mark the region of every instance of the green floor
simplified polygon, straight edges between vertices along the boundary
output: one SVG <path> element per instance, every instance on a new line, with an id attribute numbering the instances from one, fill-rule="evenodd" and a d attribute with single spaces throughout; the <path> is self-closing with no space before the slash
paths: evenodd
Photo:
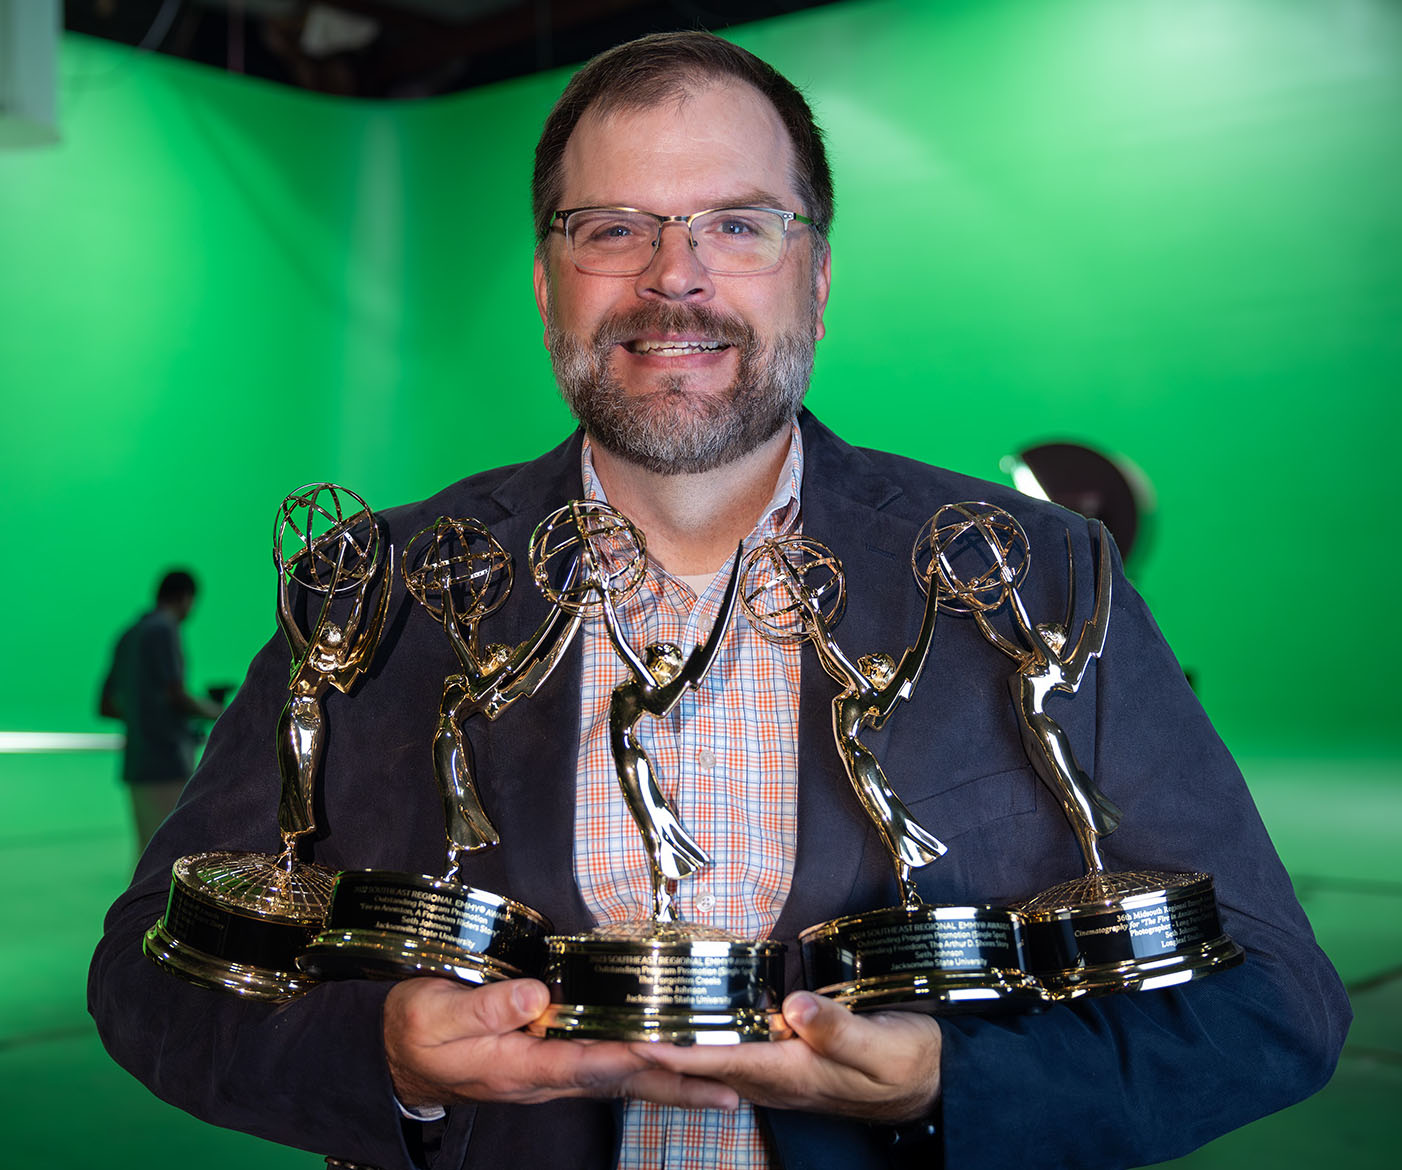
<path id="1" fill-rule="evenodd" d="M 124 794 L 114 780 L 109 755 L 0 755 L 0 798 L 7 813 L 0 830 L 0 929 L 0 1117 L 5 1166 L 165 1168 L 315 1170 L 321 1159 L 201 1124 L 158 1101 L 105 1057 L 84 1008 L 85 969 L 106 906 L 125 884 L 131 862 Z M 1246 760 L 1245 771 L 1322 942 L 1350 988 L 1357 1017 L 1338 1072 L 1330 1086 L 1310 1101 L 1257 1123 L 1171 1165 L 1196 1170 L 1250 1166 L 1375 1170 L 1396 1165 L 1402 1129 L 1402 872 L 1397 841 L 1402 820 L 1402 764 Z"/>

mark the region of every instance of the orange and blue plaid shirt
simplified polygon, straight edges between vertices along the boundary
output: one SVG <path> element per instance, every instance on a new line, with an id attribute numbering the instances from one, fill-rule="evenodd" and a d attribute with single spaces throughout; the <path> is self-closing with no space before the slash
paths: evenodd
<path id="1" fill-rule="evenodd" d="M 712 863 L 678 884 L 675 902 L 679 917 L 755 939 L 769 936 L 792 882 L 797 832 L 797 735 L 800 647 L 763 640 L 738 609 L 711 668 L 696 690 L 686 692 L 667 719 L 644 718 L 635 729 L 681 822 L 712 858 Z M 602 617 L 596 614 L 582 626 L 583 676 L 575 822 L 575 876 L 586 905 L 601 924 L 645 920 L 651 913 L 650 869 L 643 842 L 621 793 L 609 740 L 609 705 L 612 689 L 627 678 L 627 668 L 611 646 Z M 718 1167 L 758 1170 L 769 1165 L 768 1153 L 748 1103 L 734 1113 L 629 1102 L 626 1107 L 619 1170 L 713 1170 Z M 630 644 L 640 653 L 645 645 L 670 640 L 687 653 L 708 638 L 731 572 L 729 562 L 698 592 L 651 560 L 642 589 L 617 611 Z M 767 538 L 798 533 L 803 463 L 799 429 L 794 423 L 788 459 L 758 524 L 744 541 L 745 551 Z M 581 458 L 585 498 L 605 501 L 586 438 Z"/>

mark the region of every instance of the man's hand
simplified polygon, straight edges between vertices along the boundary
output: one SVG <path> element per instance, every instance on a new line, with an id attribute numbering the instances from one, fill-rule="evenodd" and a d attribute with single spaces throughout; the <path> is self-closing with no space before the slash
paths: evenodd
<path id="1" fill-rule="evenodd" d="M 550 1001 L 545 985 L 533 980 L 511 980 L 470 988 L 445 979 L 428 977 L 404 980 L 391 989 L 385 1003 L 383 1021 L 385 1047 L 397 1097 L 404 1106 L 443 1106 L 470 1101 L 540 1102 L 563 1097 L 631 1097 L 690 1108 L 737 1108 L 736 1091 L 704 1076 L 692 1077 L 660 1067 L 626 1043 L 543 1039 L 518 1031 L 544 1011 Z"/>
<path id="2" fill-rule="evenodd" d="M 728 1046 L 633 1045 L 633 1050 L 663 1069 L 687 1078 L 701 1078 L 729 1086 L 742 1098 L 764 1106 L 834 1114 L 895 1124 L 926 1117 L 940 1093 L 940 1027 L 932 1018 L 915 1013 L 891 1012 L 857 1015 L 831 1000 L 805 992 L 795 992 L 786 999 L 782 1011 L 797 1036 L 789 1040 Z"/>

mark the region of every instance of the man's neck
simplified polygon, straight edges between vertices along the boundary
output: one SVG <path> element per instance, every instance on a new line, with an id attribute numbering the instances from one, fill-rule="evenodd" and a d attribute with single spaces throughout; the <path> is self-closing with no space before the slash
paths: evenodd
<path id="1" fill-rule="evenodd" d="M 733 556 L 738 543 L 755 528 L 772 496 L 790 447 L 791 429 L 786 426 L 754 451 L 710 472 L 664 476 L 633 464 L 594 444 L 591 449 L 594 468 L 609 503 L 630 518 L 644 533 L 650 555 L 673 575 L 711 574 Z"/>

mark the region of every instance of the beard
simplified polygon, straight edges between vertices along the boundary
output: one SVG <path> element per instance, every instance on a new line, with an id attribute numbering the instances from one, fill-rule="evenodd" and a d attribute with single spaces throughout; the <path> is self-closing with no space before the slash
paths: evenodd
<path id="1" fill-rule="evenodd" d="M 559 326 L 552 297 L 546 308 L 552 366 L 561 394 L 590 437 L 607 450 L 656 474 L 673 475 L 711 471 L 754 451 L 787 424 L 801 404 L 811 376 L 814 355 L 817 303 L 814 297 L 809 325 L 779 335 L 766 347 L 746 320 L 702 305 L 651 304 L 605 319 L 587 343 Z M 629 396 L 610 366 L 614 346 L 645 333 L 686 333 L 691 332 L 728 344 L 738 352 L 737 372 L 732 384 L 718 395 L 691 392 L 685 373 L 666 377 L 659 388 L 643 395 Z"/>

